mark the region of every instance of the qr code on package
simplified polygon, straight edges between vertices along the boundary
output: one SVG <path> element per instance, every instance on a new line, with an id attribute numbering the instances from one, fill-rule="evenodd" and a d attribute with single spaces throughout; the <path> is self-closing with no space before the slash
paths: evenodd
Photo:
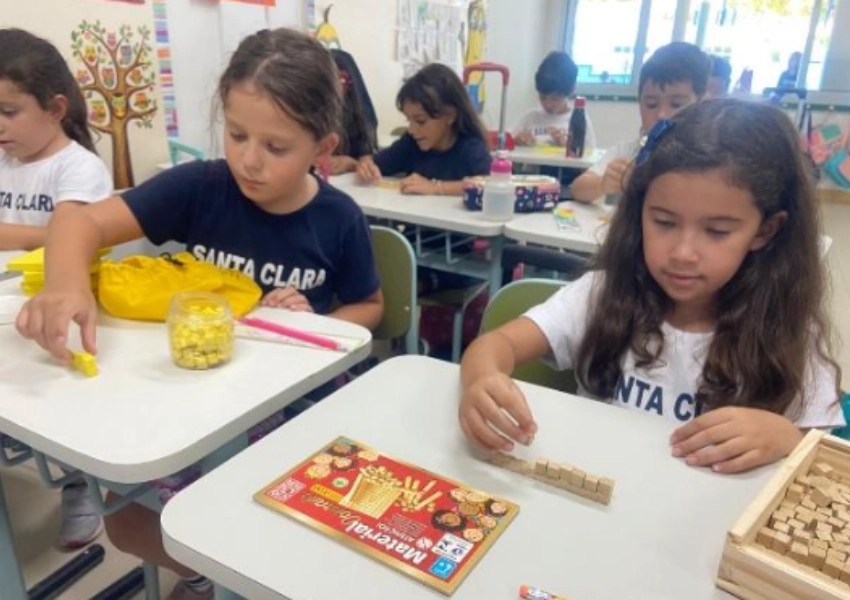
<path id="1" fill-rule="evenodd" d="M 267 495 L 276 500 L 282 502 L 286 502 L 305 488 L 305 484 L 293 478 L 288 478 L 268 491 Z"/>

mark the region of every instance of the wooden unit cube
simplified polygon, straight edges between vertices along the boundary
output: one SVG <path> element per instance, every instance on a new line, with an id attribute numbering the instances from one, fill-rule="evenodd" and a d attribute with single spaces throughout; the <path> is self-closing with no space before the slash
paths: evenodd
<path id="1" fill-rule="evenodd" d="M 775 532 L 772 548 L 773 550 L 782 554 L 787 554 L 790 549 L 792 541 L 790 536 L 787 534 L 779 532 Z"/>
<path id="2" fill-rule="evenodd" d="M 588 474 L 585 478 L 583 485 L 583 489 L 584 489 L 590 492 L 596 492 L 598 487 L 599 479 L 598 477 Z"/>
<path id="3" fill-rule="evenodd" d="M 805 489 L 802 485 L 795 483 L 790 486 L 786 497 L 793 502 L 799 502 L 803 499 Z"/>
<path id="4" fill-rule="evenodd" d="M 599 481 L 597 488 L 597 492 L 604 498 L 610 499 L 613 489 L 614 485 L 614 481 L 608 478 L 602 477 Z"/>
<path id="5" fill-rule="evenodd" d="M 812 543 L 813 536 L 812 532 L 801 529 L 795 529 L 792 534 L 792 540 L 800 542 L 805 544 L 808 546 Z"/>
<path id="6" fill-rule="evenodd" d="M 843 568 L 840 574 L 840 580 L 846 583 L 850 583 L 850 563 L 845 563 Z"/>
<path id="7" fill-rule="evenodd" d="M 826 541 L 818 539 L 813 539 L 810 545 L 811 546 L 820 548 L 824 550 L 825 553 L 829 548 L 829 543 Z"/>
<path id="8" fill-rule="evenodd" d="M 538 475 L 546 475 L 548 468 L 548 461 L 544 459 L 537 459 L 534 464 L 534 472 Z"/>
<path id="9" fill-rule="evenodd" d="M 809 547 L 809 554 L 808 565 L 817 570 L 821 570 L 826 560 L 826 552 L 823 548 L 815 547 Z"/>
<path id="10" fill-rule="evenodd" d="M 780 522 L 776 522 L 772 528 L 778 532 L 787 534 L 791 534 L 791 530 L 790 526 L 786 523 Z"/>
<path id="11" fill-rule="evenodd" d="M 546 469 L 546 476 L 551 479 L 556 480 L 560 479 L 560 472 L 561 468 L 559 464 L 551 462 L 549 462 Z"/>
<path id="12" fill-rule="evenodd" d="M 811 472 L 817 475 L 828 477 L 834 473 L 834 469 L 827 463 L 823 462 L 819 462 L 812 465 Z"/>
<path id="13" fill-rule="evenodd" d="M 575 488 L 580 489 L 583 487 L 585 476 L 586 478 L 586 473 L 581 470 L 576 468 L 570 473 L 569 480 L 570 485 Z"/>
<path id="14" fill-rule="evenodd" d="M 559 470 L 558 479 L 561 480 L 562 484 L 569 481 L 569 476 L 573 469 L 572 465 L 564 464 L 560 464 Z"/>
<path id="15" fill-rule="evenodd" d="M 827 557 L 822 570 L 824 574 L 834 578 L 839 578 L 845 563 Z"/>
<path id="16" fill-rule="evenodd" d="M 758 532 L 756 539 L 757 543 L 758 543 L 767 548 L 771 548 L 773 543 L 773 539 L 775 534 L 774 530 L 767 527 L 762 527 Z"/>
<path id="17" fill-rule="evenodd" d="M 792 542 L 789 556 L 802 564 L 807 564 L 808 560 L 809 551 L 807 546 L 803 544 L 796 542 Z"/>

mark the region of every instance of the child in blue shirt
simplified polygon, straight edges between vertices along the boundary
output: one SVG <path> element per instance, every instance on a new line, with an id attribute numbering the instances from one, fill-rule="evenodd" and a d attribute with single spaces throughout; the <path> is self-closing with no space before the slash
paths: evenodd
<path id="1" fill-rule="evenodd" d="M 462 181 L 464 177 L 489 174 L 491 160 L 487 142 L 486 131 L 473 108 L 466 90 L 457 75 L 447 66 L 434 63 L 423 68 L 402 86 L 396 98 L 397 108 L 405 114 L 409 124 L 408 131 L 392 145 L 374 155 L 361 158 L 357 167 L 357 174 L 360 180 L 367 183 L 377 182 L 384 175 L 404 174 L 400 188 L 402 193 L 411 194 L 460 196 L 463 190 Z"/>
<path id="2" fill-rule="evenodd" d="M 311 174 L 313 165 L 329 159 L 337 145 L 341 103 L 337 71 L 328 52 L 309 36 L 290 30 L 261 31 L 242 40 L 220 80 L 219 93 L 225 119 L 225 160 L 191 163 L 175 167 L 125 194 L 55 217 L 48 231 L 45 290 L 24 306 L 16 324 L 21 334 L 38 342 L 60 360 L 69 360 L 64 345 L 71 319 L 80 325 L 84 349 L 94 354 L 97 307 L 89 285 L 89 264 L 97 249 L 146 236 L 156 243 L 173 240 L 185 243 L 195 257 L 246 272 L 264 289 L 262 305 L 327 314 L 371 328 L 378 326 L 383 314 L 383 300 L 373 259 L 368 226 L 363 214 L 352 199 Z M 162 545 L 158 514 L 133 503 L 106 519 L 107 531 L 114 545 L 151 563 L 169 568 L 183 577 L 168 600 L 210 600 L 213 595 L 211 583 L 167 555 Z M 342 305 L 332 309 L 334 296 Z"/>

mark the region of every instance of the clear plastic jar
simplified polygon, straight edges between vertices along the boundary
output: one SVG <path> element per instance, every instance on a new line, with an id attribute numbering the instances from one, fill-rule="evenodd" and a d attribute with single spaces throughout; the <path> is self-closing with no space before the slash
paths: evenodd
<path id="1" fill-rule="evenodd" d="M 197 370 L 203 370 L 223 365 L 232 357 L 234 341 L 234 321 L 229 305 L 224 297 L 215 294 L 203 292 L 188 292 L 176 294 L 172 298 L 167 322 L 171 355 L 175 363 L 182 368 Z"/>

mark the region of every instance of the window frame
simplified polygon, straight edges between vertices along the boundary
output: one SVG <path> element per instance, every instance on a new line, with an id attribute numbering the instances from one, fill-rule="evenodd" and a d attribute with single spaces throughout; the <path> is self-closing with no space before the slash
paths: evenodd
<path id="1" fill-rule="evenodd" d="M 632 74 L 630 85 L 577 82 L 576 93 L 586 96 L 617 101 L 628 100 L 637 100 L 639 75 L 646 58 L 645 54 L 649 28 L 649 22 L 653 0 L 641 0 L 640 18 L 635 36 Z M 846 91 L 831 91 L 809 90 L 807 102 L 816 108 L 820 107 L 830 110 L 841 108 L 850 109 L 850 88 Z M 798 83 L 806 81 L 818 23 L 824 0 L 813 0 L 812 14 L 798 74 Z M 563 23 L 561 41 L 561 47 L 572 56 L 575 37 L 575 20 L 578 4 L 581 0 L 567 0 Z M 697 4 L 701 0 L 678 0 L 670 41 L 683 41 L 689 19 L 692 1 Z M 831 50 L 836 38 L 835 34 L 839 24 L 835 23 L 824 65 L 824 70 L 831 61 Z M 764 97 L 759 93 L 739 94 L 734 97 L 757 100 Z M 702 34 L 698 32 L 696 42 L 698 46 L 703 47 L 704 28 Z M 784 106 L 795 106 L 798 102 L 790 101 Z"/>

